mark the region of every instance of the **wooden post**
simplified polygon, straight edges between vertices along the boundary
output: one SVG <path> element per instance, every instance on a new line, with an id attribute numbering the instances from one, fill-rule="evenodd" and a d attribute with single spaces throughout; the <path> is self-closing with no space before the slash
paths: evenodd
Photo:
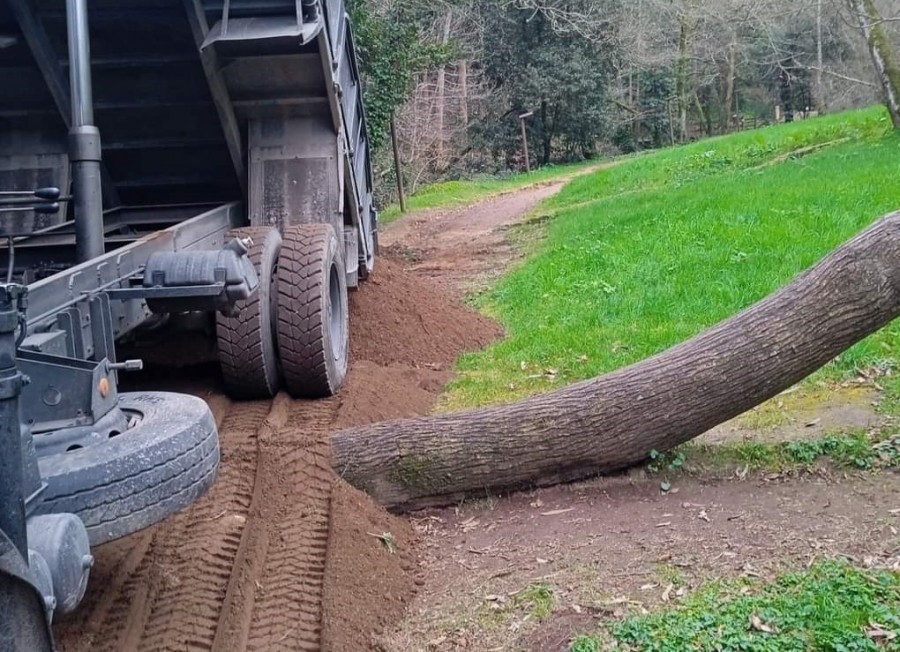
<path id="1" fill-rule="evenodd" d="M 401 213 L 406 213 L 404 188 L 403 183 L 398 141 L 394 116 L 392 115 L 390 121 L 391 138 L 392 144 L 395 170 Z"/>
<path id="2" fill-rule="evenodd" d="M 527 133 L 525 123 L 525 119 L 533 115 L 533 112 L 528 112 L 519 116 L 519 118 L 521 129 L 521 134 L 523 143 L 524 155 L 525 159 L 526 173 L 531 173 Z"/>

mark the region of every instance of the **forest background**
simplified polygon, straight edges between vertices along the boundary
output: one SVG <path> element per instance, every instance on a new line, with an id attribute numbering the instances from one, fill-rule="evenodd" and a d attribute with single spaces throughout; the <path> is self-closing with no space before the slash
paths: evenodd
<path id="1" fill-rule="evenodd" d="M 391 123 L 393 117 L 406 191 L 413 192 L 427 183 L 484 175 L 500 176 L 525 168 L 522 125 L 529 141 L 532 167 L 658 148 L 778 122 L 793 121 L 885 101 L 884 89 L 859 20 L 862 11 L 876 30 L 896 76 L 896 44 L 900 39 L 900 0 L 349 0 L 364 82 L 369 129 L 376 156 L 376 184 L 381 206 L 396 199 L 396 173 L 391 154 Z"/>

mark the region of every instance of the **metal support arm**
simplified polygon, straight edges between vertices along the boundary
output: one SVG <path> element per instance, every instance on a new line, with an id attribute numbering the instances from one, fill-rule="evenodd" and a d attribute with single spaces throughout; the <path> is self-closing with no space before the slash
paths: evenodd
<path id="1" fill-rule="evenodd" d="M 101 154 L 100 133 L 94 124 L 92 86 L 90 64 L 90 43 L 87 10 L 87 0 L 66 0 L 67 15 L 72 117 L 69 138 L 69 157 L 72 168 L 75 216 L 77 261 L 83 262 L 104 254 L 103 209 L 101 171 Z"/>

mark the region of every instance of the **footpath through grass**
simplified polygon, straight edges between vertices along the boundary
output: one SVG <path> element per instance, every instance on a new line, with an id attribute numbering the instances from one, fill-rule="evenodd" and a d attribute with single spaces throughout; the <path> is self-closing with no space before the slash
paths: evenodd
<path id="1" fill-rule="evenodd" d="M 539 183 L 548 182 L 574 173 L 597 164 L 595 160 L 565 165 L 551 165 L 540 168 L 530 173 L 511 174 L 503 177 L 491 176 L 477 177 L 472 179 L 437 183 L 423 188 L 406 199 L 407 210 L 412 211 L 437 207 L 444 208 L 462 207 L 488 196 L 522 188 Z M 386 224 L 401 216 L 399 204 L 392 204 L 383 211 L 379 218 L 380 223 Z"/>
<path id="2" fill-rule="evenodd" d="M 452 384 L 443 407 L 453 409 L 512 400 L 603 373 L 658 353 L 750 305 L 782 285 L 883 214 L 900 208 L 900 135 L 891 132 L 884 110 L 872 108 L 695 143 L 638 157 L 575 180 L 538 210 L 550 218 L 519 229 L 524 242 L 540 236 L 529 260 L 478 301 L 481 307 L 504 323 L 510 337 L 459 361 L 460 378 Z M 900 353 L 900 324 L 894 323 L 841 356 L 824 374 L 836 378 L 874 367 L 883 373 L 895 369 Z"/>

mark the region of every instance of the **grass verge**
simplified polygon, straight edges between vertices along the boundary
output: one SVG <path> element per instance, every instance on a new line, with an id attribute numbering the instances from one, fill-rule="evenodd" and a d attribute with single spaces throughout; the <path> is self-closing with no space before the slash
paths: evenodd
<path id="1" fill-rule="evenodd" d="M 880 216 L 900 206 L 900 185 L 897 180 L 900 134 L 891 133 L 883 108 L 875 108 L 725 137 L 653 153 L 577 179 L 542 207 L 553 219 L 532 221 L 543 235 L 531 258 L 477 301 L 483 309 L 506 324 L 509 337 L 483 351 L 463 357 L 459 362 L 460 378 L 450 385 L 443 407 L 450 410 L 513 400 L 597 375 L 645 358 L 692 336 L 769 294 Z M 842 355 L 824 374 L 838 379 L 874 367 L 884 376 L 894 378 L 900 344 L 900 324 L 894 323 Z M 893 380 L 885 389 L 900 390 Z"/>
<path id="2" fill-rule="evenodd" d="M 598 633 L 578 636 L 569 648 L 573 652 L 595 652 L 608 649 L 671 652 L 687 650 L 756 651 L 765 652 L 804 652 L 811 650 L 843 652 L 900 650 L 900 573 L 860 569 L 838 560 L 823 560 L 804 571 L 785 574 L 770 583 L 746 580 L 711 583 L 689 596 L 676 608 L 629 618 Z"/>
<path id="3" fill-rule="evenodd" d="M 831 433 L 817 438 L 778 442 L 743 441 L 718 444 L 687 443 L 673 452 L 667 453 L 665 458 L 655 464 L 656 468 L 668 470 L 671 462 L 676 461 L 676 472 L 688 462 L 688 468 L 742 469 L 747 472 L 777 472 L 810 470 L 819 465 L 826 464 L 836 469 L 849 470 L 868 470 L 900 467 L 900 437 L 861 430 Z"/>

